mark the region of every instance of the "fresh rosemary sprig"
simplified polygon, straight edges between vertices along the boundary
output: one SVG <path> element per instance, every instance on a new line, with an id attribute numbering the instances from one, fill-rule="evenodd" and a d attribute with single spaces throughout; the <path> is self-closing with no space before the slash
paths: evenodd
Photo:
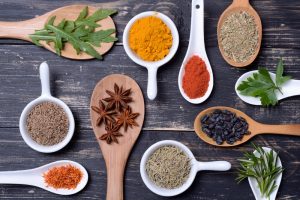
<path id="1" fill-rule="evenodd" d="M 245 179 L 249 177 L 255 178 L 258 184 L 261 193 L 263 197 L 269 198 L 271 193 L 278 187 L 275 181 L 277 177 L 283 170 L 281 166 L 277 166 L 278 155 L 272 149 L 270 152 L 266 152 L 263 148 L 252 144 L 258 155 L 252 152 L 246 152 L 243 159 L 239 159 L 240 163 L 240 167 L 238 176 L 236 179 L 239 183 Z"/>
<path id="2" fill-rule="evenodd" d="M 90 16 L 88 16 L 88 7 L 85 7 L 80 13 L 76 20 L 74 21 L 63 19 L 58 25 L 54 25 L 54 23 L 56 16 L 51 17 L 42 30 L 36 30 L 34 34 L 29 35 L 33 43 L 41 47 L 40 41 L 45 41 L 48 43 L 54 43 L 54 47 L 57 54 L 61 56 L 61 52 L 64 48 L 64 43 L 69 42 L 73 47 L 77 53 L 84 52 L 98 59 L 102 59 L 102 57 L 93 47 L 100 47 L 102 43 L 107 43 L 114 42 L 119 40 L 115 37 L 111 35 L 117 31 L 115 29 L 111 29 L 95 31 L 100 26 L 97 22 L 110 16 L 117 12 L 114 10 L 99 9 Z"/>

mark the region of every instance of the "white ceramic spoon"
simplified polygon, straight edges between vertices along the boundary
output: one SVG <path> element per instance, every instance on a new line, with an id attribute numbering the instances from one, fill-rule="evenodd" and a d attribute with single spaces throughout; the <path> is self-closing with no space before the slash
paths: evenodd
<path id="1" fill-rule="evenodd" d="M 174 23 L 169 17 L 161 13 L 154 11 L 149 11 L 138 14 L 129 21 L 124 30 L 123 37 L 123 44 L 125 51 L 130 58 L 136 63 L 148 69 L 148 78 L 147 95 L 150 100 L 154 100 L 156 98 L 157 94 L 157 69 L 171 60 L 175 54 L 178 48 L 179 44 L 179 36 L 178 31 L 175 24 Z M 160 18 L 170 29 L 172 34 L 173 39 L 173 43 L 169 53 L 166 57 L 161 60 L 153 62 L 145 61 L 140 58 L 135 52 L 131 50 L 129 43 L 129 33 L 132 26 L 136 21 L 142 18 L 148 17 L 152 16 Z"/>
<path id="2" fill-rule="evenodd" d="M 214 82 L 212 69 L 206 52 L 204 38 L 204 0 L 192 0 L 192 7 L 191 12 L 192 14 L 191 21 L 190 36 L 188 49 L 180 70 L 178 79 L 178 83 L 180 91 L 182 95 L 185 99 L 191 103 L 195 104 L 199 104 L 205 101 L 210 95 L 212 91 Z M 182 82 L 185 71 L 185 66 L 189 60 L 193 55 L 196 55 L 203 59 L 205 63 L 210 75 L 210 79 L 208 89 L 205 95 L 202 97 L 194 99 L 190 99 L 185 93 L 182 87 Z"/>
<path id="3" fill-rule="evenodd" d="M 296 96 L 300 95 L 300 80 L 291 80 L 287 82 L 280 88 L 282 89 L 282 93 L 281 93 L 278 91 L 276 91 L 276 95 L 278 99 L 278 100 L 282 100 L 282 99 L 294 96 Z M 235 85 L 235 90 L 237 95 L 245 102 L 249 104 L 256 105 L 262 105 L 259 98 L 252 97 L 248 96 L 241 95 L 237 89 L 237 88 L 241 83 L 241 82 L 246 80 L 249 77 L 253 76 L 253 73 L 257 73 L 259 71 L 257 70 L 253 70 L 255 71 L 251 71 L 244 74 L 238 79 Z M 276 74 L 270 72 L 271 78 L 275 81 Z"/>
<path id="4" fill-rule="evenodd" d="M 251 188 L 256 200 L 275 200 L 276 198 L 277 193 L 281 182 L 282 177 L 282 173 L 278 175 L 275 181 L 277 188 L 271 193 L 270 198 L 271 199 L 260 197 L 262 196 L 259 189 L 257 181 L 253 178 L 250 178 L 249 176 L 248 180 Z M 280 158 L 278 157 L 277 163 L 277 167 L 282 166 L 282 164 Z M 270 152 L 271 150 L 270 148 L 264 147 L 263 148 L 266 152 Z M 254 154 L 258 155 L 257 151 L 254 151 Z M 275 155 L 277 155 L 277 154 L 274 150 Z"/>
<path id="5" fill-rule="evenodd" d="M 41 96 L 31 102 L 26 106 L 22 112 L 21 117 L 20 115 L 19 127 L 21 134 L 22 137 L 27 145 L 33 149 L 40 152 L 45 153 L 50 153 L 58 151 L 67 145 L 70 141 L 74 133 L 75 125 L 74 118 L 72 113 L 68 106 L 62 101 L 52 96 L 50 92 L 50 77 L 48 64 L 44 61 L 40 66 L 40 76 L 42 88 L 42 92 Z M 60 106 L 64 110 L 67 115 L 69 123 L 68 133 L 63 141 L 55 145 L 51 146 L 44 146 L 37 143 L 30 137 L 27 131 L 26 122 L 27 124 L 27 117 L 30 111 L 37 105 L 42 103 L 45 102 L 51 102 L 56 104 Z"/>
<path id="6" fill-rule="evenodd" d="M 168 197 L 177 195 L 182 193 L 188 189 L 192 184 L 196 176 L 197 172 L 202 171 L 210 170 L 211 171 L 225 171 L 230 170 L 231 166 L 230 162 L 224 161 L 201 162 L 196 160 L 193 154 L 188 147 L 181 143 L 173 140 L 164 140 L 154 144 L 147 149 L 143 156 L 141 160 L 140 167 L 140 171 L 142 179 L 146 186 L 153 192 L 161 196 L 166 196 Z M 175 146 L 179 148 L 190 158 L 191 168 L 190 173 L 186 181 L 183 185 L 178 188 L 172 189 L 161 188 L 151 181 L 146 171 L 146 165 L 147 161 L 154 151 L 163 146 Z"/>
<path id="7" fill-rule="evenodd" d="M 61 160 L 63 161 L 58 161 L 36 168 L 27 170 L 13 171 L 8 171 L 0 172 L 0 184 L 13 184 L 28 185 L 38 187 L 53 193 L 61 195 L 71 195 L 80 192 L 86 185 L 88 181 L 88 174 L 85 168 L 81 165 L 79 163 L 67 160 Z M 80 182 L 75 189 L 55 189 L 46 185 L 45 180 L 44 182 L 43 174 L 53 167 L 62 166 L 68 165 L 69 164 L 79 169 L 80 169 L 83 174 L 83 176 Z"/>

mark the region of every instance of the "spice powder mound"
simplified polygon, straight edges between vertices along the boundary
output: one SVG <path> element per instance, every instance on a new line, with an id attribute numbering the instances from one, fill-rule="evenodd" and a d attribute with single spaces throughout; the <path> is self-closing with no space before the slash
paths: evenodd
<path id="1" fill-rule="evenodd" d="M 48 187 L 52 187 L 56 189 L 75 189 L 80 182 L 83 176 L 83 174 L 80 169 L 77 168 L 69 164 L 69 165 L 62 166 L 50 168 L 44 175 L 43 174 L 44 180 Z"/>
<path id="2" fill-rule="evenodd" d="M 161 60 L 166 57 L 169 53 L 173 43 L 173 37 L 170 28 L 159 18 L 154 16 L 150 16 L 138 20 L 133 24 L 130 30 L 129 35 L 129 44 L 131 49 L 142 59 L 146 61 L 157 61 Z"/>
<path id="3" fill-rule="evenodd" d="M 65 112 L 61 107 L 54 103 L 48 102 L 43 102 L 43 103 L 36 105 L 30 112 L 27 118 L 26 125 L 28 133 L 32 139 L 36 142 L 41 145 L 48 146 L 52 146 L 59 143 L 64 140 L 68 132 L 69 123 L 68 118 Z"/>
<path id="4" fill-rule="evenodd" d="M 210 75 L 207 69 L 205 62 L 198 56 L 192 56 L 188 61 L 185 67 L 185 72 L 183 77 L 182 86 L 184 91 L 189 98 L 193 99 L 201 97 L 205 95 L 209 87 Z"/>
<path id="5" fill-rule="evenodd" d="M 259 40 L 258 28 L 256 23 L 254 17 L 245 11 L 240 11 L 233 14 L 227 17 L 221 27 L 220 36 L 220 46 L 223 50 L 225 57 L 234 61 L 238 63 L 242 63 L 248 61 L 255 53 L 257 51 Z"/>

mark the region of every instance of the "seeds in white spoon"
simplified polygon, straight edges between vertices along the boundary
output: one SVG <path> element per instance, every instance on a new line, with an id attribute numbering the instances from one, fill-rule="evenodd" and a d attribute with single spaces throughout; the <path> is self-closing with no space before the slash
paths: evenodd
<path id="1" fill-rule="evenodd" d="M 54 103 L 50 102 L 44 102 L 39 104 L 32 108 L 32 109 L 28 115 L 26 122 L 27 131 L 30 137 L 36 142 L 41 145 L 48 146 L 52 146 L 59 143 L 63 141 L 66 136 L 68 132 L 69 123 L 67 115 L 63 109 L 58 105 Z"/>

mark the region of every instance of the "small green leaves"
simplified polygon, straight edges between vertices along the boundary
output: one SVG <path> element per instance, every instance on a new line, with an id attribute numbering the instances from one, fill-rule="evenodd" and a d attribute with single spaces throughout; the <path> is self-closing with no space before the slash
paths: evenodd
<path id="1" fill-rule="evenodd" d="M 60 21 L 58 25 L 54 25 L 55 20 L 56 16 L 51 17 L 45 25 L 43 30 L 36 30 L 34 34 L 29 35 L 33 43 L 39 46 L 42 46 L 40 41 L 45 41 L 48 43 L 54 43 L 54 47 L 57 54 L 60 56 L 66 42 L 70 43 L 76 51 L 77 53 L 84 52 L 98 59 L 102 59 L 102 56 L 97 52 L 93 46 L 100 47 L 102 43 L 109 43 L 117 41 L 118 39 L 112 35 L 117 31 L 113 29 L 95 31 L 96 27 L 97 28 L 101 26 L 97 22 L 104 19 L 117 12 L 118 11 L 112 10 L 100 9 L 95 12 L 90 16 L 88 16 L 88 7 L 85 7 L 80 13 L 76 20 L 72 21 L 64 19 Z"/>
<path id="2" fill-rule="evenodd" d="M 286 82 L 291 79 L 291 76 L 283 76 L 284 67 L 283 65 L 283 61 L 281 58 L 280 60 L 277 67 L 276 74 L 276 85 L 282 85 Z"/>
<path id="3" fill-rule="evenodd" d="M 256 179 L 258 186 L 263 197 L 269 198 L 272 192 L 278 187 L 275 181 L 278 175 L 283 172 L 282 166 L 277 166 L 278 155 L 272 150 L 270 152 L 266 152 L 263 148 L 252 144 L 258 155 L 252 152 L 248 152 L 244 153 L 244 158 L 239 159 L 240 163 L 240 167 L 238 176 L 236 179 L 239 183 L 248 177 L 252 177 Z"/>
<path id="4" fill-rule="evenodd" d="M 273 106 L 277 104 L 278 100 L 276 94 L 277 90 L 281 92 L 281 88 L 280 87 L 289 80 L 292 78 L 289 76 L 283 76 L 283 73 L 284 69 L 282 59 L 280 59 L 280 60 L 277 67 L 276 76 L 276 80 L 274 84 L 274 82 L 270 75 L 270 74 L 267 69 L 263 68 L 259 68 L 258 73 L 253 73 L 253 77 L 248 77 L 246 81 L 242 81 L 242 82 L 237 88 L 241 95 L 256 97 L 260 98 L 260 100 L 263 106 L 268 106 L 272 105 Z"/>

